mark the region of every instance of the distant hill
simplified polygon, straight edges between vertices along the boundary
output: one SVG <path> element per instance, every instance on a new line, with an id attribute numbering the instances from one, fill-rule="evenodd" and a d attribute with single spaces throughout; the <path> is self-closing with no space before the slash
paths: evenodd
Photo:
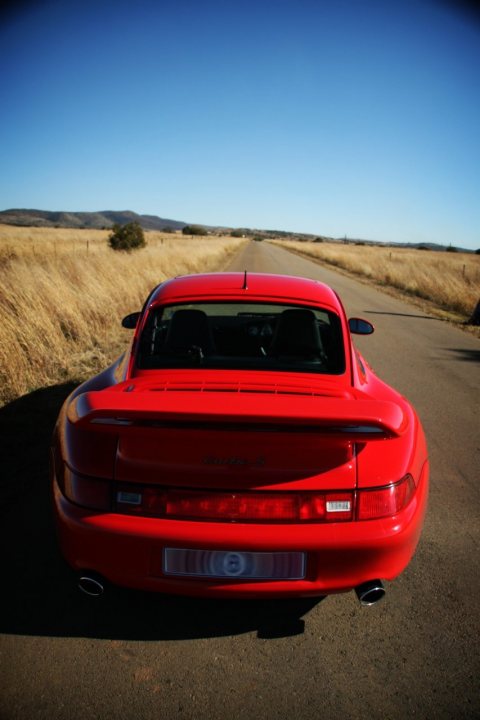
<path id="1" fill-rule="evenodd" d="M 114 224 L 124 225 L 130 222 L 138 222 L 145 230 L 161 230 L 167 227 L 177 230 L 183 229 L 187 223 L 151 215 L 140 215 L 131 211 L 70 212 L 66 211 L 44 211 L 32 209 L 11 209 L 0 212 L 0 223 L 21 226 L 48 227 L 73 228 L 91 228 L 98 229 L 109 228 Z"/>

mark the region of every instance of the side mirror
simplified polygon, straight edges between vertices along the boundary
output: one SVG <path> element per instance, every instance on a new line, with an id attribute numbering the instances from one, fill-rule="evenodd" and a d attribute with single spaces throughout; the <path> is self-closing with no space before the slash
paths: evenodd
<path id="1" fill-rule="evenodd" d="M 366 320 L 359 318 L 350 318 L 348 322 L 349 328 L 351 333 L 355 334 L 366 335 L 372 334 L 374 332 L 374 328 L 373 324 Z"/>
<path id="2" fill-rule="evenodd" d="M 123 318 L 121 323 L 123 328 L 130 329 L 135 329 L 141 314 L 141 312 L 135 312 L 128 315 Z"/>

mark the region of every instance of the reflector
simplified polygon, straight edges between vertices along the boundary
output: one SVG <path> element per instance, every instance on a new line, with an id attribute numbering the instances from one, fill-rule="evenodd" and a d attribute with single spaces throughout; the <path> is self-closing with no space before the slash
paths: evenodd
<path id="1" fill-rule="evenodd" d="M 294 494 L 261 493 L 239 494 L 233 493 L 190 491 L 169 491 L 167 498 L 166 511 L 166 516 L 202 518 L 245 521 L 264 520 L 294 520 L 298 518 L 298 509 L 300 498 Z"/>

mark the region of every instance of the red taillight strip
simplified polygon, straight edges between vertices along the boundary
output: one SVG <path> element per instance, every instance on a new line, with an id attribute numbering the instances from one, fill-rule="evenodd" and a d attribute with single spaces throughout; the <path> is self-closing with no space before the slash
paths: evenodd
<path id="1" fill-rule="evenodd" d="M 335 492 L 264 492 L 260 491 L 236 492 L 166 488 L 158 488 L 151 486 L 118 486 L 114 501 L 114 510 L 123 513 L 178 519 L 241 522 L 275 522 L 292 523 L 315 522 L 339 522 L 357 520 L 371 520 L 395 515 L 408 505 L 415 491 L 415 485 L 411 475 L 406 475 L 401 481 L 386 486 L 355 491 Z"/>
<path id="2" fill-rule="evenodd" d="M 182 489 L 126 486 L 118 487 L 115 497 L 115 511 L 132 514 L 181 519 L 240 522 L 280 522 L 287 523 L 348 521 L 352 519 L 354 500 L 352 492 L 264 492 L 258 491 L 244 492 L 206 491 Z"/>
<path id="3" fill-rule="evenodd" d="M 58 473 L 58 483 L 64 495 L 72 502 L 81 506 L 97 510 L 164 518 L 232 522 L 263 522 L 274 523 L 335 522 L 350 521 L 354 519 L 363 521 L 394 516 L 406 507 L 413 497 L 416 487 L 412 476 L 408 474 L 398 482 L 386 486 L 365 489 L 358 491 L 289 492 L 267 491 L 224 491 L 169 488 L 127 483 L 112 484 L 110 480 L 77 475 L 64 464 L 63 471 Z"/>

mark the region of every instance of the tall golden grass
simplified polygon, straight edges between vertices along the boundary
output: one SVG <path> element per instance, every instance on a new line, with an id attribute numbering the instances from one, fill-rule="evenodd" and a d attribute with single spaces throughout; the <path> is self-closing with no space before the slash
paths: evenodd
<path id="1" fill-rule="evenodd" d="M 343 269 L 383 285 L 395 288 L 406 295 L 429 301 L 440 308 L 457 313 L 465 319 L 469 318 L 480 297 L 480 256 L 471 253 L 449 252 L 441 252 L 383 246 L 358 245 L 327 242 L 317 243 L 290 241 L 277 241 L 283 247 L 289 248 L 327 264 Z"/>
<path id="2" fill-rule="evenodd" d="M 21 228 L 0 225 L 0 404 L 34 389 L 63 381 L 80 380 L 107 366 L 126 347 L 130 334 L 120 326 L 120 319 L 127 313 L 140 309 L 149 291 L 165 278 L 181 274 L 222 269 L 245 240 L 207 237 L 195 239 L 155 232 L 146 233 L 147 247 L 131 253 L 114 252 L 107 245 L 108 231 L 35 228 Z"/>

